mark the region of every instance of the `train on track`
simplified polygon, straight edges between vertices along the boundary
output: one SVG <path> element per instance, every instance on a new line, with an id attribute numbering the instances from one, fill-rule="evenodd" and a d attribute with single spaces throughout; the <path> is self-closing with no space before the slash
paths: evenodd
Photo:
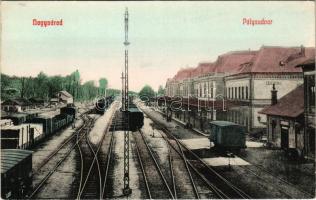
<path id="1" fill-rule="evenodd" d="M 104 114 L 105 110 L 111 105 L 114 100 L 114 96 L 109 96 L 107 97 L 98 99 L 95 104 L 95 113 L 100 114 Z"/>
<path id="2" fill-rule="evenodd" d="M 129 107 L 129 128 L 131 131 L 135 131 L 143 127 L 144 123 L 144 116 L 143 112 L 138 109 L 135 105 L 132 105 L 132 107 Z"/>
<path id="3" fill-rule="evenodd" d="M 30 148 L 38 143 L 45 138 L 53 134 L 71 124 L 74 122 L 76 115 L 76 108 L 70 105 L 62 108 L 58 111 L 45 115 L 29 116 L 25 114 L 19 114 L 11 116 L 6 117 L 7 120 L 11 120 L 12 124 L 1 127 L 1 149 L 26 149 Z"/>
<path id="4" fill-rule="evenodd" d="M 246 136 L 245 132 L 246 132 L 244 127 L 238 124 L 232 122 L 226 121 L 213 121 L 209 123 L 209 125 L 211 133 L 209 137 L 210 141 L 214 143 L 215 147 L 216 148 L 220 150 L 227 150 L 238 151 L 241 149 L 246 148 Z"/>

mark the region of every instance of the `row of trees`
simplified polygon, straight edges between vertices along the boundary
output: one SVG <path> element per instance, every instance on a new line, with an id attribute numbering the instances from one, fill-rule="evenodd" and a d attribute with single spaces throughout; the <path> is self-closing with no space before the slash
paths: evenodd
<path id="1" fill-rule="evenodd" d="M 104 95 L 106 89 L 108 85 L 108 82 L 106 78 L 101 78 L 99 81 L 99 87 L 95 85 L 95 81 L 88 81 L 82 84 L 80 78 L 80 74 L 78 70 L 66 76 L 62 76 L 58 75 L 54 76 L 47 76 L 45 73 L 41 72 L 35 77 L 25 77 L 9 76 L 1 73 L 1 99 L 4 100 L 10 98 L 14 98 L 18 97 L 25 98 L 29 98 L 33 97 L 41 99 L 46 100 L 46 101 L 55 96 L 58 91 L 65 90 L 72 94 L 75 100 L 80 101 L 87 100 L 91 100 L 100 95 Z M 118 91 L 111 91 L 115 93 Z"/>
<path id="2" fill-rule="evenodd" d="M 158 89 L 158 92 L 156 93 L 151 86 L 147 85 L 146 85 L 140 90 L 139 95 L 140 96 L 146 96 L 150 98 L 151 97 L 160 96 L 164 95 L 165 90 L 164 90 L 163 86 L 160 85 Z"/>

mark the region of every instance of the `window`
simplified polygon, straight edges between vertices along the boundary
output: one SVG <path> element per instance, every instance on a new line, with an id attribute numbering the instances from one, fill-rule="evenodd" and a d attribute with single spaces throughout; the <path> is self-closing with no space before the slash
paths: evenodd
<path id="1" fill-rule="evenodd" d="M 227 94 L 228 98 L 232 97 L 230 96 L 231 88 L 228 88 L 228 96 Z"/>
<path id="2" fill-rule="evenodd" d="M 237 99 L 237 87 L 235 87 L 235 99 Z"/>
<path id="3" fill-rule="evenodd" d="M 238 87 L 238 99 L 241 99 L 241 87 Z"/>
<path id="4" fill-rule="evenodd" d="M 211 98 L 213 98 L 213 87 L 211 87 Z"/>
<path id="5" fill-rule="evenodd" d="M 242 94 L 241 92 L 242 96 L 242 99 L 244 99 L 244 87 L 242 87 Z"/>
<path id="6" fill-rule="evenodd" d="M 246 99 L 250 98 L 248 96 L 248 86 L 246 86 Z"/>

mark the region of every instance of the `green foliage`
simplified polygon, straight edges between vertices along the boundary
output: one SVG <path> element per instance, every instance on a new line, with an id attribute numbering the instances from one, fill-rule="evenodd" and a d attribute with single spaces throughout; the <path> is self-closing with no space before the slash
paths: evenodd
<path id="1" fill-rule="evenodd" d="M 141 90 L 139 93 L 139 96 L 145 96 L 150 98 L 155 96 L 155 93 L 153 89 L 149 85 L 145 85 Z"/>
<path id="2" fill-rule="evenodd" d="M 107 79 L 106 78 L 103 78 L 99 79 L 99 91 L 100 95 L 105 95 L 105 91 L 107 87 L 108 83 Z"/>
<path id="3" fill-rule="evenodd" d="M 99 87 L 102 88 L 107 88 L 107 86 L 108 82 L 106 78 L 103 78 L 99 79 Z"/>
<path id="4" fill-rule="evenodd" d="M 107 89 L 107 96 L 116 96 L 120 95 L 121 91 L 122 90 L 116 89 Z"/>
<path id="5" fill-rule="evenodd" d="M 54 76 L 47 76 L 45 73 L 41 72 L 35 77 L 23 77 L 9 76 L 1 73 L 1 99 L 5 100 L 9 98 L 18 98 L 16 97 L 29 98 L 34 97 L 48 101 L 51 98 L 55 97 L 55 95 L 58 91 L 65 90 L 71 94 L 72 94 L 75 100 L 80 101 L 91 100 L 101 94 L 102 96 L 102 88 L 101 89 L 95 85 L 94 81 L 88 81 L 81 85 L 80 74 L 78 70 L 76 71 L 66 76 L 62 76 L 58 75 Z M 107 86 L 107 79 L 103 78 L 104 79 L 100 79 L 103 88 Z"/>
<path id="6" fill-rule="evenodd" d="M 161 84 L 158 89 L 158 96 L 163 96 L 165 92 L 165 90 Z"/>

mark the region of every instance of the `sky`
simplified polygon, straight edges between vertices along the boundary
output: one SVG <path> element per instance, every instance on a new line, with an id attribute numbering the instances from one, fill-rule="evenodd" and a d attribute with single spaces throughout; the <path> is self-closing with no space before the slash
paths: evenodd
<path id="1" fill-rule="evenodd" d="M 218 55 L 235 50 L 258 50 L 262 45 L 271 46 L 303 46 L 315 47 L 315 24 L 314 1 L 302 2 L 285 1 L 279 2 L 264 1 L 254 2 L 210 1 L 194 2 L 190 1 L 174 2 L 50 2 L 2 2 L 1 9 L 2 16 L 1 61 L 1 72 L 9 75 L 26 76 L 35 76 L 41 71 L 49 75 L 67 75 L 78 69 L 81 75 L 82 82 L 93 80 L 97 82 L 99 78 L 106 77 L 111 88 L 121 89 L 121 73 L 124 66 L 124 16 L 125 8 L 128 7 L 130 17 L 129 30 L 129 89 L 138 92 L 146 83 L 157 90 L 159 85 L 165 85 L 167 78 L 173 77 L 180 68 L 197 66 L 199 62 L 215 61 Z M 63 26 L 40 27 L 32 25 L 32 19 L 43 20 L 58 20 L 63 19 Z M 256 26 L 247 26 L 242 24 L 243 18 L 262 19 L 272 19 L 272 25 Z"/>

